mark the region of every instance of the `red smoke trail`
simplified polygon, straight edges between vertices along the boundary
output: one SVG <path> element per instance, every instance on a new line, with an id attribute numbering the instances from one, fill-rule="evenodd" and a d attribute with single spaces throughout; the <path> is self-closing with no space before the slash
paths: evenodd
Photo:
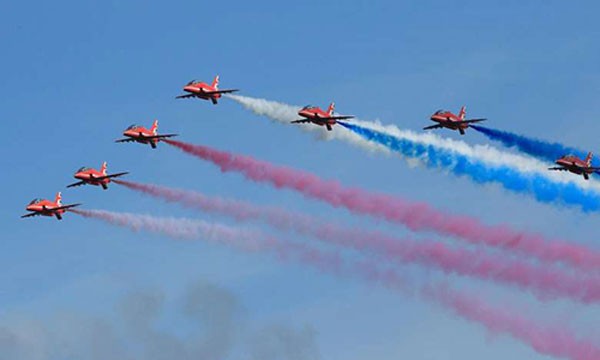
<path id="1" fill-rule="evenodd" d="M 93 210 L 70 210 L 85 217 L 96 218 L 114 225 L 127 227 L 135 231 L 142 230 L 161 233 L 176 238 L 208 240 L 226 244 L 245 251 L 273 251 L 284 260 L 293 259 L 316 267 L 323 271 L 341 275 L 358 277 L 371 283 L 379 283 L 393 289 L 404 290 L 404 285 L 399 275 L 392 269 L 383 270 L 373 262 L 352 263 L 344 260 L 336 254 L 323 251 L 302 244 L 282 242 L 257 232 L 252 232 L 197 220 L 152 217 L 147 215 L 127 214 Z M 462 293 L 438 286 L 429 286 L 421 289 L 421 295 L 453 311 L 461 317 L 480 324 L 493 333 L 507 334 L 530 346 L 540 354 L 565 357 L 575 360 L 591 360 L 600 358 L 600 347 L 586 340 L 579 339 L 562 326 L 542 326 L 510 309 L 505 305 L 501 308 L 495 308 L 474 295 Z"/>
<path id="2" fill-rule="evenodd" d="M 394 238 L 381 233 L 353 228 L 346 228 L 331 222 L 323 223 L 320 219 L 301 214 L 293 213 L 281 208 L 273 207 L 263 207 L 240 201 L 211 197 L 195 192 L 121 180 L 115 180 L 118 184 L 168 201 L 180 203 L 188 207 L 226 215 L 239 220 L 259 220 L 282 230 L 291 230 L 335 244 L 352 247 L 359 250 L 369 250 L 401 264 L 409 262 L 437 268 L 447 273 L 456 273 L 513 285 L 534 290 L 543 298 L 562 296 L 585 302 L 600 301 L 600 279 L 580 274 L 575 274 L 555 268 L 536 266 L 526 262 L 512 259 L 478 250 L 456 249 L 439 242 Z"/>
<path id="3" fill-rule="evenodd" d="M 600 252 L 585 247 L 560 240 L 548 241 L 540 235 L 516 231 L 505 225 L 489 226 L 471 217 L 454 215 L 437 210 L 424 203 L 411 202 L 384 194 L 372 193 L 361 189 L 345 187 L 336 181 L 324 180 L 310 173 L 275 165 L 246 156 L 221 151 L 207 147 L 167 139 L 165 142 L 178 148 L 185 152 L 211 162 L 220 167 L 223 172 L 235 171 L 254 181 L 268 183 L 278 188 L 286 188 L 295 190 L 309 197 L 324 201 L 336 207 L 343 207 L 355 213 L 366 214 L 403 224 L 413 231 L 431 230 L 446 235 L 454 236 L 475 244 L 483 244 L 518 252 L 550 262 L 560 261 L 587 270 L 600 270 Z"/>

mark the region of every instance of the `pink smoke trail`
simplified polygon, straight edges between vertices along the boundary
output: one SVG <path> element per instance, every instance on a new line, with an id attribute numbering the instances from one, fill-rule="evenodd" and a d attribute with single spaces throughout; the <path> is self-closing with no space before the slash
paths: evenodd
<path id="1" fill-rule="evenodd" d="M 316 266 L 319 270 L 340 275 L 358 277 L 372 284 L 379 283 L 393 289 L 404 291 L 405 286 L 397 272 L 391 269 L 382 270 L 376 263 L 367 261 L 356 263 L 345 261 L 336 254 L 319 250 L 302 244 L 282 242 L 258 232 L 247 231 L 197 220 L 166 218 L 160 218 L 152 216 L 92 210 L 80 210 L 74 209 L 73 212 L 86 217 L 99 219 L 114 225 L 130 228 L 135 231 L 142 230 L 161 233 L 177 239 L 201 239 L 219 242 L 246 251 L 273 251 L 283 260 L 292 259 L 308 265 Z M 482 325 L 491 332 L 508 335 L 530 346 L 540 354 L 564 357 L 575 360 L 591 360 L 600 358 L 600 347 L 587 340 L 579 339 L 563 326 L 542 326 L 506 307 L 495 308 L 473 294 L 466 294 L 451 290 L 444 286 L 429 286 L 421 289 L 421 295 L 453 311 L 460 317 Z"/>
<path id="2" fill-rule="evenodd" d="M 355 213 L 365 214 L 403 224 L 413 231 L 429 230 L 459 238 L 471 243 L 487 245 L 521 253 L 551 262 L 563 262 L 588 271 L 600 269 L 600 252 L 583 246 L 559 240 L 550 241 L 539 235 L 513 230 L 507 225 L 490 226 L 470 217 L 441 212 L 424 203 L 411 202 L 384 194 L 372 193 L 361 189 L 345 187 L 336 181 L 324 180 L 310 173 L 286 167 L 278 166 L 246 156 L 222 151 L 199 145 L 194 145 L 168 139 L 164 141 L 187 153 L 211 162 L 220 167 L 223 172 L 235 171 L 254 181 L 268 183 L 278 188 L 287 188 L 300 192 L 306 196 L 324 201 L 335 207 L 343 207 Z"/>
<path id="3" fill-rule="evenodd" d="M 536 351 L 541 354 L 578 360 L 585 360 L 600 359 L 600 348 L 591 341 L 574 338 L 573 334 L 563 326 L 540 326 L 530 319 L 517 313 L 512 309 L 505 306 L 501 307 L 494 307 L 475 295 L 457 292 L 443 286 L 423 288 L 422 294 L 427 298 L 443 306 L 452 310 L 460 317 L 483 325 L 489 331 L 495 333 L 506 333 L 528 345 Z"/>
<path id="4" fill-rule="evenodd" d="M 326 223 L 317 218 L 275 207 L 263 207 L 240 201 L 211 197 L 195 192 L 121 180 L 116 180 L 117 183 L 137 191 L 172 202 L 177 202 L 191 208 L 222 214 L 241 220 L 258 220 L 285 231 L 291 230 L 332 243 L 362 250 L 369 250 L 401 264 L 409 262 L 436 268 L 448 273 L 455 273 L 518 286 L 522 288 L 533 290 L 542 298 L 562 296 L 585 302 L 594 302 L 600 300 L 600 279 L 580 274 L 574 274 L 561 269 L 537 266 L 523 261 L 508 259 L 499 255 L 492 255 L 481 250 L 456 249 L 439 242 L 392 238 L 382 233 L 354 228 L 347 228 L 331 222 Z"/>

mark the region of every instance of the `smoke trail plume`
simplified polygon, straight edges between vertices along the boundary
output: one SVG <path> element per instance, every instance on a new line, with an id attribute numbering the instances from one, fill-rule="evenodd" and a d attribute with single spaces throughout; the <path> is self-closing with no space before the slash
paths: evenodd
<path id="1" fill-rule="evenodd" d="M 542 326 L 510 309 L 504 304 L 502 308 L 495 308 L 474 295 L 461 293 L 448 288 L 433 285 L 423 288 L 419 294 L 453 311 L 460 317 L 482 325 L 491 332 L 508 335 L 528 345 L 541 354 L 564 357 L 576 360 L 596 359 L 600 354 L 600 348 L 589 341 L 580 339 L 562 326 Z M 372 284 L 380 283 L 390 288 L 404 291 L 405 285 L 396 272 L 390 269 L 383 270 L 373 262 L 351 263 L 342 259 L 335 253 L 329 253 L 300 244 L 284 243 L 272 238 L 265 239 L 260 236 L 251 241 L 262 245 L 248 248 L 246 239 L 237 247 L 243 250 L 256 250 L 273 251 L 286 261 L 290 257 L 302 263 L 318 267 L 321 271 L 347 276 L 357 277 Z M 146 215 L 124 214 L 93 210 L 72 210 L 77 214 L 102 220 L 115 225 L 128 227 L 136 231 L 141 229 L 160 233 L 177 238 L 191 238 L 190 234 L 194 231 L 203 239 L 216 240 L 236 247 L 235 236 L 239 231 L 228 227 L 184 219 L 164 219 Z M 184 229 L 182 233 L 172 229 L 180 226 Z M 225 242 L 218 238 L 225 237 Z"/>
<path id="2" fill-rule="evenodd" d="M 591 341 L 575 339 L 571 333 L 562 326 L 540 326 L 530 319 L 517 313 L 513 309 L 505 307 L 493 307 L 475 295 L 457 292 L 443 287 L 429 287 L 424 290 L 424 296 L 452 310 L 460 317 L 484 325 L 488 331 L 495 333 L 506 333 L 522 341 L 541 354 L 567 358 L 575 360 L 586 360 L 597 359 L 600 355 L 600 348 Z"/>
<path id="3" fill-rule="evenodd" d="M 223 172 L 239 172 L 250 180 L 270 184 L 278 188 L 285 188 L 297 191 L 308 197 L 324 201 L 335 207 L 343 207 L 355 213 L 368 215 L 404 225 L 414 231 L 430 230 L 445 235 L 453 236 L 475 244 L 480 244 L 509 249 L 519 249 L 524 252 L 535 253 L 540 257 L 551 254 L 582 266 L 592 266 L 598 270 L 598 254 L 590 255 L 583 248 L 567 246 L 558 242 L 550 243 L 550 247 L 561 251 L 552 251 L 547 255 L 543 255 L 546 241 L 542 236 L 516 231 L 506 225 L 492 226 L 486 225 L 474 218 L 441 212 L 423 203 L 410 202 L 400 198 L 366 191 L 361 189 L 345 187 L 336 181 L 324 180 L 310 173 L 275 165 L 246 156 L 234 154 L 203 146 L 168 140 L 166 142 L 190 154 L 211 162 L 220 167 Z M 592 259 L 592 264 L 587 263 Z"/>
<path id="4" fill-rule="evenodd" d="M 464 142 L 441 137 L 430 132 L 426 133 L 417 133 L 412 131 L 400 129 L 393 125 L 382 125 L 376 122 L 353 119 L 353 124 L 393 136 L 403 141 L 411 143 L 414 147 L 428 147 L 452 152 L 465 157 L 471 161 L 480 162 L 489 166 L 507 167 L 523 173 L 534 174 L 555 183 L 569 184 L 582 189 L 592 189 L 600 193 L 600 183 L 591 181 L 581 182 L 579 178 L 573 177 L 569 174 L 547 171 L 547 165 L 533 158 L 510 153 L 496 149 L 487 145 L 470 145 Z M 300 107 L 263 99 L 234 95 L 230 95 L 229 97 L 258 115 L 265 116 L 279 123 L 287 124 L 298 117 L 296 113 Z M 375 151 L 389 153 L 389 149 L 381 144 L 365 139 L 357 134 L 340 127 L 332 131 L 326 131 L 322 127 L 311 124 L 294 125 L 306 131 L 310 131 L 319 134 L 319 138 L 340 140 L 373 152 Z M 407 152 L 404 157 L 427 164 L 428 159 L 417 152 L 414 156 Z"/>
<path id="5" fill-rule="evenodd" d="M 492 165 L 460 154 L 452 151 L 430 145 L 419 143 L 353 124 L 340 122 L 341 125 L 366 139 L 383 145 L 394 151 L 411 158 L 422 158 L 424 163 L 429 167 L 445 169 L 459 176 L 465 176 L 477 183 L 500 183 L 505 189 L 523 194 L 532 195 L 536 200 L 546 203 L 557 203 L 579 207 L 584 211 L 600 211 L 600 193 L 584 189 L 571 182 L 557 182 L 540 173 L 534 172 L 520 172 L 512 166 L 502 165 Z"/>
<path id="6" fill-rule="evenodd" d="M 415 263 L 439 269 L 447 273 L 455 273 L 513 285 L 533 290 L 543 298 L 561 296 L 587 302 L 600 301 L 600 279 L 579 274 L 575 275 L 561 270 L 544 267 L 535 266 L 523 261 L 507 259 L 503 256 L 491 254 L 478 250 L 455 249 L 439 242 L 394 238 L 378 232 L 345 227 L 331 222 L 323 223 L 320 219 L 274 207 L 262 207 L 245 202 L 209 197 L 196 192 L 173 189 L 152 185 L 139 184 L 127 181 L 117 180 L 120 185 L 166 200 L 178 202 L 188 207 L 221 214 L 240 220 L 258 220 L 285 231 L 292 230 L 304 235 L 318 238 L 327 242 L 360 250 L 368 250 L 400 264 Z"/>
<path id="7" fill-rule="evenodd" d="M 126 227 L 134 231 L 146 231 L 156 233 L 161 233 L 172 238 L 187 240 L 196 240 L 201 238 L 229 245 L 239 246 L 243 244 L 248 249 L 256 249 L 262 244 L 257 240 L 258 236 L 257 233 L 247 230 L 243 230 L 198 220 L 153 217 L 155 216 L 126 213 L 121 213 L 99 210 L 68 209 L 69 211 L 85 217 L 98 219 L 117 226 Z"/>
<path id="8" fill-rule="evenodd" d="M 501 142 L 505 146 L 511 148 L 515 148 L 522 152 L 535 157 L 541 160 L 549 162 L 553 162 L 559 158 L 567 154 L 573 154 L 583 158 L 586 156 L 586 152 L 580 150 L 575 148 L 566 146 L 556 142 L 550 142 L 538 139 L 528 137 L 505 131 L 490 128 L 478 125 L 471 125 L 472 128 L 487 136 L 489 139 Z"/>
<path id="9" fill-rule="evenodd" d="M 291 121 L 298 118 L 297 112 L 301 107 L 268 100 L 236 95 L 224 95 L 239 103 L 256 114 L 261 116 L 265 116 L 274 121 L 289 125 Z M 366 141 L 359 136 L 348 131 L 338 132 L 340 131 L 326 131 L 321 127 L 310 124 L 296 124 L 292 126 L 296 126 L 306 131 L 311 132 L 316 135 L 319 139 L 327 140 L 338 139 L 352 144 L 370 152 L 377 152 L 389 154 L 389 150 L 382 146 Z"/>

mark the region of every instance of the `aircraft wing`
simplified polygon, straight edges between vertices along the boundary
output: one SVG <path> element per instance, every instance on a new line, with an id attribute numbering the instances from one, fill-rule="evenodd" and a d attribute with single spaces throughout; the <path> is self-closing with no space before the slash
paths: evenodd
<path id="1" fill-rule="evenodd" d="M 113 178 L 125 175 L 129 173 L 130 172 L 119 172 L 121 173 L 117 173 L 104 176 L 100 177 L 96 177 L 93 179 L 97 180 L 100 180 L 108 178 Z"/>
<path id="2" fill-rule="evenodd" d="M 550 170 L 563 171 L 567 171 L 569 169 L 562 167 L 552 167 L 547 169 Z"/>
<path id="3" fill-rule="evenodd" d="M 114 141 L 118 143 L 123 142 L 132 142 L 137 141 L 133 138 L 124 138 L 122 139 L 118 139 Z"/>
<path id="4" fill-rule="evenodd" d="M 76 207 L 82 205 L 79 203 L 75 203 L 77 204 L 71 204 L 58 207 L 51 208 L 48 210 L 52 211 L 61 210 L 65 210 L 67 209 Z"/>
<path id="5" fill-rule="evenodd" d="M 25 218 L 29 217 L 38 216 L 42 214 L 37 212 L 36 212 L 32 212 L 21 216 L 21 218 Z"/>
<path id="6" fill-rule="evenodd" d="M 349 115 L 342 115 L 338 116 L 320 117 L 317 119 L 322 120 L 343 120 L 355 118 L 355 116 Z"/>
<path id="7" fill-rule="evenodd" d="M 118 173 L 102 176 L 95 176 L 89 180 L 97 181 L 100 180 L 122 176 L 127 174 L 130 172 L 120 172 L 122 173 Z M 82 185 L 86 183 L 85 181 L 80 181 L 80 182 L 69 185 L 66 187 L 72 187 Z"/>
<path id="8" fill-rule="evenodd" d="M 308 119 L 301 119 L 297 120 L 291 121 L 291 123 L 309 123 L 312 121 Z"/>
<path id="9" fill-rule="evenodd" d="M 425 127 L 422 129 L 425 130 L 436 129 L 443 128 L 443 126 L 439 124 L 435 124 L 437 125 L 433 125 Z"/>
<path id="10" fill-rule="evenodd" d="M 239 91 L 239 89 L 228 89 L 224 90 L 208 91 L 205 91 L 201 92 L 205 95 L 222 94 L 232 93 L 235 92 Z"/>
<path id="11" fill-rule="evenodd" d="M 87 183 L 84 181 L 78 181 L 80 182 L 73 183 L 69 185 L 67 185 L 67 188 L 79 186 L 84 185 Z"/>
<path id="12" fill-rule="evenodd" d="M 143 135 L 143 139 L 157 139 L 168 138 L 178 136 L 178 134 L 160 134 L 162 135 L 144 136 Z"/>
<path id="13" fill-rule="evenodd" d="M 474 119 L 464 120 L 460 122 L 462 123 L 476 123 L 481 122 L 487 120 L 486 118 L 480 118 L 478 119 Z"/>
<path id="14" fill-rule="evenodd" d="M 196 94 L 186 94 L 182 95 L 176 96 L 176 99 L 187 98 L 196 97 Z"/>

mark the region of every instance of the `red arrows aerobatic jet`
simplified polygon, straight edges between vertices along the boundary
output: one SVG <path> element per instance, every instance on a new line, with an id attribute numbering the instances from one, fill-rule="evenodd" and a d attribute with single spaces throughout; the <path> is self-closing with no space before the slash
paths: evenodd
<path id="1" fill-rule="evenodd" d="M 305 119 L 302 119 L 291 121 L 291 123 L 312 123 L 321 126 L 325 126 L 329 132 L 332 130 L 332 126 L 336 124 L 338 120 L 352 119 L 355 116 L 347 115 L 334 115 L 334 110 L 335 104 L 332 102 L 329 106 L 328 110 L 324 112 L 321 108 L 314 106 L 308 105 L 302 108 L 297 114 Z"/>
<path id="2" fill-rule="evenodd" d="M 80 204 L 61 205 L 61 192 L 57 192 L 54 202 L 44 199 L 34 199 L 27 205 L 26 210 L 31 212 L 21 216 L 21 218 L 37 216 L 55 216 L 58 220 L 62 220 L 62 214 L 64 214 L 67 209 L 82 205 Z"/>
<path id="3" fill-rule="evenodd" d="M 154 120 L 152 127 L 149 129 L 139 125 L 132 125 L 127 128 L 122 134 L 127 138 L 115 140 L 115 142 L 136 142 L 144 144 L 150 144 L 151 148 L 156 148 L 158 142 L 162 139 L 177 136 L 177 134 L 157 134 L 158 124 L 158 120 Z"/>
<path id="4" fill-rule="evenodd" d="M 101 169 L 99 171 L 95 169 L 86 167 L 82 167 L 75 173 L 74 177 L 80 181 L 69 185 L 66 187 L 72 187 L 89 184 L 89 185 L 100 186 L 105 190 L 108 188 L 108 184 L 112 180 L 110 179 L 122 176 L 129 173 L 127 172 L 122 172 L 114 174 L 107 175 L 106 171 L 107 169 L 107 163 L 103 162 Z"/>
<path id="5" fill-rule="evenodd" d="M 591 164 L 593 154 L 589 152 L 584 160 L 574 155 L 565 155 L 554 162 L 560 166 L 549 168 L 549 170 L 564 171 L 568 171 L 583 176 L 585 180 L 589 180 L 589 175 L 593 173 L 597 173 L 600 171 L 600 167 L 592 167 Z"/>
<path id="6" fill-rule="evenodd" d="M 457 116 L 451 112 L 444 110 L 438 110 L 432 115 L 430 119 L 439 124 L 429 126 L 422 129 L 427 130 L 441 128 L 447 128 L 453 130 L 458 130 L 462 136 L 465 134 L 465 129 L 467 129 L 471 123 L 476 123 L 487 120 L 485 118 L 471 119 L 465 120 L 466 111 L 466 107 L 464 105 Z"/>
<path id="7" fill-rule="evenodd" d="M 219 79 L 218 74 L 210 85 L 206 83 L 194 80 L 190 81 L 182 89 L 189 94 L 181 95 L 176 97 L 177 99 L 182 98 L 191 98 L 193 97 L 206 100 L 211 100 L 213 104 L 217 104 L 219 98 L 223 95 L 221 94 L 232 93 L 240 90 L 234 89 L 218 90 Z"/>

